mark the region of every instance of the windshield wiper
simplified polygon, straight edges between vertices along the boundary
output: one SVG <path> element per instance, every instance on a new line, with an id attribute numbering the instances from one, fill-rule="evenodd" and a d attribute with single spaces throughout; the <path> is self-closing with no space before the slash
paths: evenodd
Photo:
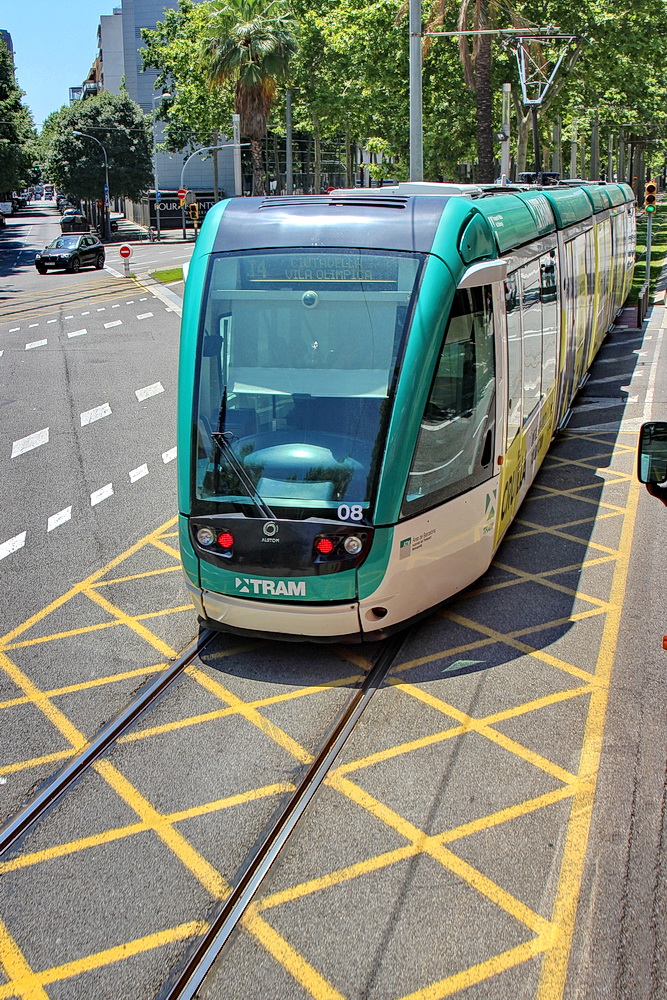
<path id="1" fill-rule="evenodd" d="M 223 430 L 226 412 L 227 390 L 225 385 L 223 392 L 218 417 L 218 429 L 210 434 L 216 447 L 216 453 L 213 457 L 215 470 L 216 490 L 219 494 L 218 474 L 220 463 L 220 457 L 224 457 L 230 467 L 236 475 L 244 490 L 262 516 L 268 519 L 276 520 L 276 516 L 261 495 L 233 450 L 231 441 L 234 436 L 232 432 Z"/>

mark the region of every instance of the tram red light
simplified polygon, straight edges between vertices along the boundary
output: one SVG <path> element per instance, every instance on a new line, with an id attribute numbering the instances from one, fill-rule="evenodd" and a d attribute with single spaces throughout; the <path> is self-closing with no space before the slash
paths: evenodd
<path id="1" fill-rule="evenodd" d="M 232 549 L 234 542 L 234 538 L 232 534 L 228 531 L 224 531 L 219 534 L 217 541 L 221 548 L 226 549 Z"/>
<path id="2" fill-rule="evenodd" d="M 317 540 L 315 544 L 315 547 L 318 552 L 323 555 L 327 555 L 331 553 L 334 548 L 334 544 L 332 540 L 326 537 L 322 537 Z"/>

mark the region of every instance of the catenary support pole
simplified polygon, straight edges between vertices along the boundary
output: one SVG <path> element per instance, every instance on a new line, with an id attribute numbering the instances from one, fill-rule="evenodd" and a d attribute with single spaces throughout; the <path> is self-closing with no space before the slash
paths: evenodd
<path id="1" fill-rule="evenodd" d="M 409 15 L 410 44 L 409 48 L 410 64 L 410 181 L 423 181 L 423 134 L 422 111 L 422 21 L 421 0 L 410 0 Z"/>

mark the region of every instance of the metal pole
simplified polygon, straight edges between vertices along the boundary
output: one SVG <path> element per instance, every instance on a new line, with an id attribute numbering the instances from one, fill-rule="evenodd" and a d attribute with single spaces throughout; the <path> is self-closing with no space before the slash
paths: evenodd
<path id="1" fill-rule="evenodd" d="M 293 154 L 292 143 L 293 139 L 292 134 L 292 112 L 291 91 L 287 88 L 286 95 L 286 192 L 289 196 L 293 194 Z"/>
<path id="2" fill-rule="evenodd" d="M 591 151 L 590 174 L 590 179 L 595 180 L 599 180 L 599 122 L 597 109 L 595 109 L 592 125 L 591 134 Z"/>
<path id="3" fill-rule="evenodd" d="M 409 51 L 410 67 L 409 71 L 410 77 L 410 181 L 423 181 L 423 136 L 422 113 L 422 23 L 421 0 L 409 0 L 409 19 L 410 41 Z"/>
<path id="4" fill-rule="evenodd" d="M 73 134 L 81 137 L 85 137 L 93 140 L 99 145 L 103 152 L 105 168 L 105 189 L 103 203 L 103 218 L 104 240 L 108 242 L 110 239 L 110 223 L 108 207 L 109 203 L 109 188 L 108 165 L 108 160 L 106 150 L 103 144 L 95 137 L 86 133 L 83 133 L 77 130 L 73 130 Z"/>
<path id="5" fill-rule="evenodd" d="M 534 156 L 535 182 L 540 183 L 540 177 L 542 169 L 541 162 L 541 154 L 538 121 L 538 106 L 533 104 L 531 108 L 532 114 L 532 128 L 534 151 Z"/>
<path id="6" fill-rule="evenodd" d="M 571 154 L 570 152 L 570 179 L 574 179 L 578 177 L 577 170 L 577 123 L 575 122 L 572 127 Z"/>
<path id="7" fill-rule="evenodd" d="M 243 185 L 241 155 L 240 130 L 240 115 L 236 114 L 232 115 L 233 127 L 234 164 L 235 192 L 237 196 L 243 196 Z"/>
<path id="8" fill-rule="evenodd" d="M 653 213 L 647 213 L 646 253 L 646 282 L 650 282 L 651 251 L 652 243 L 652 227 Z"/>
<path id="9" fill-rule="evenodd" d="M 502 132 L 505 138 L 501 145 L 501 175 L 509 180 L 510 168 L 510 145 L 511 123 L 511 83 L 504 83 L 502 86 Z"/>
<path id="10" fill-rule="evenodd" d="M 154 105 L 153 128 L 153 139 L 154 167 L 155 202 L 157 240 L 160 241 L 161 237 L 159 203 L 159 191 L 158 172 L 157 159 L 156 136 L 156 126 L 155 107 Z"/>
<path id="11" fill-rule="evenodd" d="M 562 178 L 561 149 L 561 143 L 562 139 L 561 128 L 561 120 L 558 116 L 553 127 L 553 148 L 551 165 L 551 169 Z"/>

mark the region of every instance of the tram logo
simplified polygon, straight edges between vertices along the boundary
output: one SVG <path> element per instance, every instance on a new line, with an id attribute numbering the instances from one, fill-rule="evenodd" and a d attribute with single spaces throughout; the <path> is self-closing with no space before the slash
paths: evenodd
<path id="1" fill-rule="evenodd" d="M 278 524 L 274 521 L 266 521 L 263 526 L 263 534 L 268 537 L 271 538 L 277 535 L 279 528 Z"/>
<path id="2" fill-rule="evenodd" d="M 240 594 L 252 594 L 256 596 L 271 596 L 306 597 L 306 581 L 289 581 L 235 577 L 235 591 Z"/>

